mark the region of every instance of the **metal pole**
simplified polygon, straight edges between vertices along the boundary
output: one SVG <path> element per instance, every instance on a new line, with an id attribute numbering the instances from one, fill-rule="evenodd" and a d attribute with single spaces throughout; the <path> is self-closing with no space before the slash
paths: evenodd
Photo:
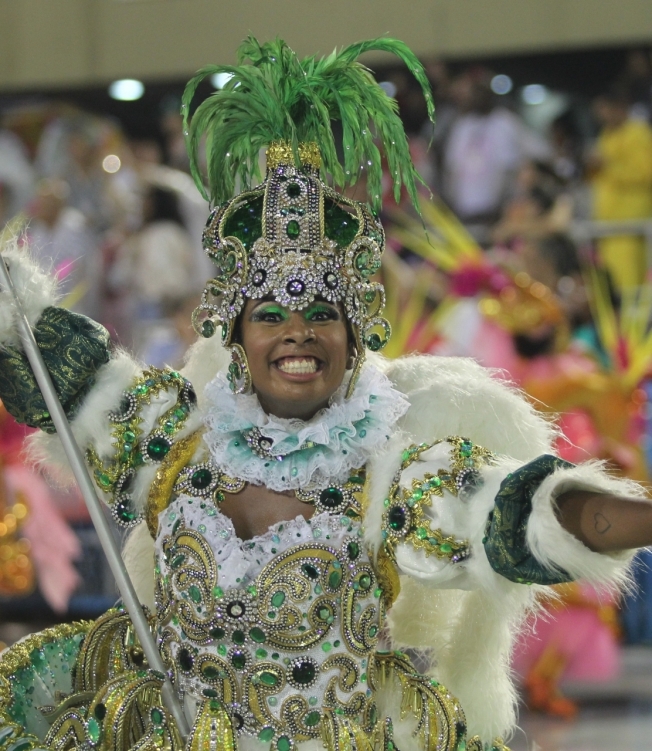
<path id="1" fill-rule="evenodd" d="M 110 526 L 101 506 L 81 452 L 77 444 L 42 357 L 33 333 L 16 292 L 4 258 L 0 262 L 0 281 L 11 292 L 16 308 L 16 318 L 25 353 L 28 359 L 84 499 L 101 544 L 118 587 L 123 602 L 132 621 L 150 667 L 166 676 L 161 691 L 165 705 L 172 715 L 184 741 L 189 733 L 189 727 L 178 697 L 171 683 L 132 583 L 112 534 Z"/>

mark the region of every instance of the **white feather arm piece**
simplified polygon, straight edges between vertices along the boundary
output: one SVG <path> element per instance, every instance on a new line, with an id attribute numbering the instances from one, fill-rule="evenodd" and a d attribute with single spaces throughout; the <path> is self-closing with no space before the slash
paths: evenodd
<path id="1" fill-rule="evenodd" d="M 44 309 L 55 304 L 57 300 L 56 289 L 57 284 L 55 279 L 44 272 L 31 256 L 26 245 L 21 246 L 16 235 L 3 243 L 1 250 L 3 258 L 7 264 L 18 296 L 29 322 L 33 326 L 37 323 Z M 1 289 L 0 294 L 0 345 L 19 345 L 20 339 L 16 324 L 16 313 L 14 301 L 9 290 Z"/>

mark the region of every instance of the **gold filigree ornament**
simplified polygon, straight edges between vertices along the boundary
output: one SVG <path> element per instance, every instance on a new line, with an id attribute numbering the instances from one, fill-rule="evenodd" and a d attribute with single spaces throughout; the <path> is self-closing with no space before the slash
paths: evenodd
<path id="1" fill-rule="evenodd" d="M 400 652 L 377 652 L 369 664 L 368 679 L 370 687 L 375 691 L 387 687 L 399 687 L 401 692 L 401 719 L 416 715 L 417 723 L 412 735 L 420 740 L 422 748 L 426 751 L 459 751 L 466 742 L 466 719 L 460 703 L 446 688 L 437 682 L 418 673 L 406 655 Z"/>
<path id="2" fill-rule="evenodd" d="M 183 429 L 191 410 L 195 407 L 197 399 L 192 385 L 176 371 L 169 369 L 160 370 L 152 368 L 144 371 L 142 376 L 123 395 L 118 409 L 108 415 L 112 425 L 112 441 L 115 448 L 112 457 L 106 461 L 102 460 L 93 448 L 88 449 L 86 455 L 97 486 L 112 499 L 109 503 L 115 521 L 121 526 L 129 528 L 140 522 L 141 514 L 136 510 L 131 494 L 131 489 L 138 469 L 145 464 L 156 464 L 162 462 L 174 445 L 174 436 Z M 152 429 L 147 435 L 143 434 L 141 411 L 154 398 L 171 389 L 176 389 L 178 395 L 175 404 L 158 418 Z"/>
<path id="3" fill-rule="evenodd" d="M 382 534 L 386 550 L 393 556 L 396 545 L 405 542 L 422 551 L 428 556 L 432 555 L 456 563 L 466 559 L 470 553 L 469 543 L 444 534 L 441 529 L 433 529 L 424 509 L 432 505 L 432 497 L 443 497 L 444 490 L 457 497 L 473 491 L 482 481 L 479 468 L 493 460 L 493 454 L 465 438 L 449 437 L 431 444 L 425 443 L 411 446 L 403 452 L 401 466 L 395 477 L 386 500 L 382 521 Z M 437 474 L 427 473 L 420 479 L 413 479 L 410 488 L 400 486 L 400 475 L 425 452 L 442 442 L 451 444 L 450 467 L 438 470 Z"/>

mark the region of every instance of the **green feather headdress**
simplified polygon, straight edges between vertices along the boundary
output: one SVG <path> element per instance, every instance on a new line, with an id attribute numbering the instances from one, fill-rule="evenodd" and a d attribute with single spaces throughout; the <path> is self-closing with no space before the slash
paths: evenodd
<path id="1" fill-rule="evenodd" d="M 405 44 L 395 39 L 380 38 L 351 45 L 322 59 L 308 57 L 302 60 L 280 39 L 262 45 L 250 35 L 239 47 L 237 66 L 215 65 L 202 68 L 186 86 L 182 101 L 182 110 L 192 175 L 203 196 L 217 204 L 232 198 L 238 181 L 242 190 L 248 189 L 255 180 L 260 180 L 259 151 L 274 142 L 285 141 L 292 146 L 296 167 L 300 166 L 298 144 L 316 142 L 320 149 L 323 169 L 329 174 L 335 187 L 343 188 L 355 184 L 363 166 L 367 174 L 370 202 L 376 211 L 381 205 L 381 154 L 375 142 L 376 137 L 381 143 L 393 182 L 394 196 L 398 202 L 403 184 L 413 202 L 418 207 L 416 182 L 422 182 L 411 161 L 407 139 L 398 112 L 397 102 L 378 85 L 368 68 L 356 61 L 359 56 L 368 51 L 393 52 L 408 66 L 423 90 L 430 119 L 434 119 L 434 106 L 429 83 L 421 63 Z M 201 103 L 191 117 L 191 103 L 202 79 L 217 73 L 231 74 L 229 82 Z M 204 133 L 205 137 L 209 191 L 207 195 L 199 166 L 198 149 Z M 332 127 L 334 122 L 341 122 L 343 160 L 339 159 Z"/>

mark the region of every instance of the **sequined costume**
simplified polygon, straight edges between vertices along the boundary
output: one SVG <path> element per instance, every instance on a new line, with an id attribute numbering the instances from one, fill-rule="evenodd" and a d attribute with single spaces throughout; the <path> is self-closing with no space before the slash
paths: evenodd
<path id="1" fill-rule="evenodd" d="M 88 749 L 222 751 L 356 750 L 501 751 L 515 723 L 514 695 L 507 667 L 512 641 L 540 586 L 580 578 L 616 584 L 626 576 L 629 553 L 599 556 L 560 527 L 553 508 L 556 495 L 573 487 L 643 497 L 643 490 L 630 481 L 612 479 L 596 465 L 574 467 L 549 454 L 555 431 L 517 394 L 468 360 L 410 356 L 391 362 L 376 353 L 390 334 L 382 315 L 383 290 L 370 279 L 379 266 L 384 237 L 380 224 L 369 207 L 344 199 L 320 181 L 314 145 L 294 148 L 288 140 L 269 146 L 267 179 L 259 186 L 219 205 L 209 219 L 204 244 L 217 266 L 194 320 L 205 338 L 194 346 L 183 371 L 144 369 L 123 352 L 108 352 L 104 329 L 37 297 L 39 271 L 16 249 L 4 253 L 41 345 L 56 344 L 48 363 L 98 487 L 118 523 L 132 529 L 123 553 L 142 603 L 148 607 L 160 650 L 193 728 L 185 745 L 160 699 L 161 676 L 148 669 L 127 617 L 118 607 L 94 623 L 67 626 L 29 638 L 0 657 L 0 750 L 7 751 Z M 327 406 L 307 422 L 265 414 L 248 383 L 245 352 L 233 335 L 244 299 L 269 295 L 295 310 L 318 298 L 342 303 L 358 347 L 357 362 Z M 46 429 L 32 442 L 32 451 L 42 462 L 62 462 L 61 451 L 10 323 L 0 330 L 0 397 L 23 421 Z M 315 515 L 282 521 L 250 540 L 239 539 L 220 506 L 226 494 L 238 494 L 247 482 L 286 492 L 315 507 Z M 294 60 L 282 44 L 259 47 L 247 42 L 263 79 L 281 58 L 291 73 Z M 220 100 L 229 104 L 259 83 L 259 73 L 234 68 L 237 74 Z M 305 78 L 338 61 L 332 58 L 303 61 Z M 404 650 L 417 650 L 427 674 L 419 674 Z"/>

